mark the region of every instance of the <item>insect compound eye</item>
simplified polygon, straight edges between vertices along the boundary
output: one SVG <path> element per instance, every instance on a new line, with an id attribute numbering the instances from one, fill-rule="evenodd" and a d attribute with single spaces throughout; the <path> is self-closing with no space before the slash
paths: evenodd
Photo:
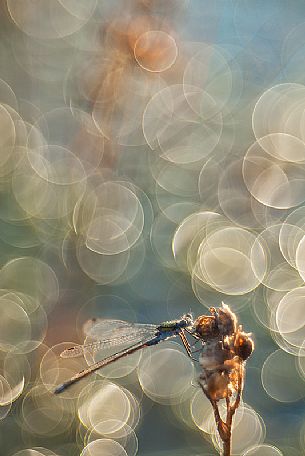
<path id="1" fill-rule="evenodd" d="M 182 318 L 185 321 L 191 324 L 193 324 L 193 315 L 190 313 L 186 313 L 188 314 L 184 314 Z"/>

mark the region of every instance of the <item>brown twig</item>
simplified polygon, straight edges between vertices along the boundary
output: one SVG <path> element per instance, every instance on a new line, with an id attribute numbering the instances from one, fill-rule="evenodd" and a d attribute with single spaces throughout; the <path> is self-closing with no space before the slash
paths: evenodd
<path id="1" fill-rule="evenodd" d="M 231 416 L 230 407 L 230 403 L 231 402 L 227 401 L 227 417 L 226 421 L 223 421 L 220 415 L 218 406 L 217 401 L 213 400 L 209 395 L 207 391 L 202 387 L 203 392 L 209 400 L 212 406 L 214 413 L 215 421 L 219 435 L 223 443 L 223 456 L 231 456 L 231 430 L 232 418 L 235 410 Z"/>
<path id="2" fill-rule="evenodd" d="M 226 419 L 225 421 L 221 418 L 218 406 L 218 402 L 212 399 L 208 392 L 202 387 L 203 392 L 209 400 L 212 406 L 214 414 L 216 426 L 220 437 L 223 443 L 223 456 L 231 456 L 232 438 L 232 429 L 233 417 L 240 403 L 244 380 L 244 367 L 241 361 L 238 371 L 238 386 L 235 401 L 231 404 L 230 398 L 230 394 L 229 389 L 227 390 L 226 401 Z"/>

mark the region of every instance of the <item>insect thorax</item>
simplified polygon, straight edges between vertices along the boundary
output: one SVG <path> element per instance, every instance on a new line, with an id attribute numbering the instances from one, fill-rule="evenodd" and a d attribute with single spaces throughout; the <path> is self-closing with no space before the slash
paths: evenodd
<path id="1" fill-rule="evenodd" d="M 179 321 L 175 320 L 170 320 L 172 321 L 167 321 L 163 322 L 158 326 L 158 330 L 161 331 L 173 331 L 180 328 L 184 328 L 184 327 L 188 326 L 187 322 L 183 320 Z"/>
<path id="2" fill-rule="evenodd" d="M 177 328 L 177 321 L 167 321 L 163 322 L 159 325 L 158 330 L 163 331 L 173 330 Z"/>

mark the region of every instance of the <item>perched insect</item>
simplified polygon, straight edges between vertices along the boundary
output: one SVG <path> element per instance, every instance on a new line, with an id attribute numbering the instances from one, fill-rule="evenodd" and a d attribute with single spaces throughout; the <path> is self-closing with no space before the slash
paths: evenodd
<path id="1" fill-rule="evenodd" d="M 56 388 L 55 393 L 60 393 L 73 384 L 85 377 L 101 368 L 106 366 L 143 348 L 159 344 L 160 342 L 176 336 L 180 337 L 188 355 L 192 357 L 190 345 L 185 335 L 185 332 L 191 333 L 193 326 L 193 318 L 191 314 L 184 314 L 181 319 L 163 322 L 159 325 L 130 323 L 125 321 L 117 320 L 107 320 L 97 319 L 89 320 L 85 325 L 84 330 L 85 334 L 95 340 L 94 342 L 86 345 L 77 345 L 62 352 L 60 357 L 67 358 L 74 357 L 83 355 L 87 351 L 95 351 L 101 348 L 118 346 L 127 343 L 135 343 L 129 347 L 118 352 L 90 366 L 86 369 L 78 373 L 68 380 Z"/>
<path id="2" fill-rule="evenodd" d="M 179 336 L 188 355 L 193 359 L 191 346 L 186 336 L 186 333 L 200 343 L 200 356 L 199 361 L 206 373 L 200 377 L 201 387 L 213 375 L 214 380 L 218 376 L 226 377 L 228 381 L 228 374 L 232 369 L 233 358 L 237 356 L 244 361 L 251 353 L 252 349 L 249 337 L 237 329 L 237 319 L 234 313 L 224 303 L 220 309 L 210 308 L 212 316 L 200 316 L 194 321 L 191 313 L 183 315 L 180 319 L 164 322 L 158 325 L 130 323 L 125 321 L 96 319 L 89 320 L 84 326 L 84 333 L 92 339 L 92 343 L 84 345 L 77 345 L 68 349 L 61 353 L 61 357 L 66 358 L 81 356 L 87 351 L 93 352 L 105 347 L 113 347 L 130 343 L 132 345 L 90 366 L 86 369 L 78 373 L 55 389 L 56 394 L 60 393 L 83 378 L 100 369 L 112 363 L 137 351 L 157 344 L 172 337 Z M 225 397 L 223 392 L 222 397 Z"/>

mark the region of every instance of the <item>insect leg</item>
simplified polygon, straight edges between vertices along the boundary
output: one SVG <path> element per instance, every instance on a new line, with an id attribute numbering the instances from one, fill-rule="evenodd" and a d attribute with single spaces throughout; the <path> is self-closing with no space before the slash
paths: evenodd
<path id="1" fill-rule="evenodd" d="M 185 335 L 184 330 L 181 330 L 179 333 L 179 335 L 186 351 L 189 357 L 194 361 L 198 362 L 198 360 L 193 357 L 193 353 L 191 349 L 191 347 Z"/>
<path id="2" fill-rule="evenodd" d="M 192 356 L 190 345 L 186 338 L 186 337 L 183 330 L 182 329 L 179 333 L 180 338 L 189 357 L 193 357 Z"/>
<path id="3" fill-rule="evenodd" d="M 200 336 L 186 328 L 184 328 L 184 331 L 188 333 L 190 335 L 195 339 L 198 340 L 202 340 Z"/>

